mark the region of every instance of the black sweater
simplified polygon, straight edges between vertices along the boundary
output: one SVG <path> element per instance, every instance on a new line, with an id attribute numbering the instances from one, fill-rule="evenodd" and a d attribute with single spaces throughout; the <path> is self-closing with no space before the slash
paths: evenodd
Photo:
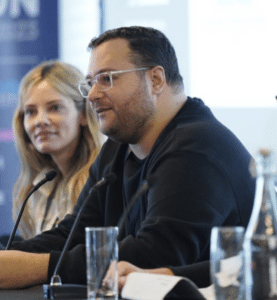
<path id="1" fill-rule="evenodd" d="M 255 183 L 248 170 L 251 157 L 239 140 L 224 126 L 218 121 L 200 99 L 189 99 L 157 139 L 150 153 L 140 166 L 138 186 L 151 174 L 155 174 L 157 180 L 151 189 L 140 199 L 132 214 L 130 225 L 119 239 L 119 259 L 128 261 L 142 268 L 152 268 L 164 266 L 182 266 L 209 259 L 210 235 L 212 226 L 246 226 L 249 220 L 253 203 Z M 118 143 L 108 139 L 95 162 L 90 169 L 90 174 L 72 215 L 67 215 L 55 229 L 43 233 L 30 240 L 14 243 L 12 248 L 28 252 L 51 253 L 48 275 L 50 279 L 57 261 L 75 217 L 91 186 L 108 173 L 113 172 L 118 176 L 116 182 L 107 187 L 100 188 L 89 201 L 85 209 L 69 250 L 66 254 L 60 273 L 63 282 L 86 283 L 85 240 L 85 226 L 116 226 L 123 210 L 123 190 L 130 190 L 130 187 L 123 187 L 123 172 L 128 145 Z"/>

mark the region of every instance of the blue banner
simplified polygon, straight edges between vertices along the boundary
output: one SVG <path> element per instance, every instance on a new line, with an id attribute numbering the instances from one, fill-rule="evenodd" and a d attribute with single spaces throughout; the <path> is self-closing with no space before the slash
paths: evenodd
<path id="1" fill-rule="evenodd" d="M 19 174 L 20 164 L 14 145 L 14 138 L 12 132 L 12 119 L 15 108 L 17 104 L 17 95 L 19 83 L 24 75 L 32 68 L 39 63 L 45 60 L 54 59 L 58 58 L 58 0 L 0 0 L 0 106 L 0 235 L 10 233 L 14 223 L 12 219 L 12 192 L 13 186 Z"/>

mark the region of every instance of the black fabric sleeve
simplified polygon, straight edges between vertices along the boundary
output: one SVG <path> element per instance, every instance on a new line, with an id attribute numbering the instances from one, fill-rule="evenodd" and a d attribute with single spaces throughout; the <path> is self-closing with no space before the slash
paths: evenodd
<path id="1" fill-rule="evenodd" d="M 207 287 L 212 284 L 210 276 L 210 261 L 205 261 L 201 262 L 190 265 L 179 267 L 169 267 L 173 272 L 176 276 L 186 277 L 187 278 L 194 282 L 199 288 L 203 288 Z"/>
<path id="2" fill-rule="evenodd" d="M 232 187 L 224 171 L 213 162 L 208 160 L 204 155 L 187 152 L 181 152 L 153 165 L 157 166 L 155 173 L 157 178 L 155 184 L 141 202 L 141 216 L 142 221 L 135 235 L 129 235 L 119 242 L 119 260 L 125 260 L 142 268 L 152 268 L 168 266 L 182 266 L 209 259 L 210 230 L 214 226 L 223 226 L 231 220 L 234 225 L 240 222 Z M 73 239 L 72 244 L 59 271 L 63 282 L 86 283 L 85 232 L 85 226 L 116 226 L 122 209 L 122 201 L 120 193 L 122 189 L 121 183 L 117 182 L 95 194 L 87 205 L 82 216 Z M 48 279 L 50 280 L 59 256 L 74 220 L 75 215 L 85 199 L 89 189 L 97 180 L 92 176 L 102 176 L 105 172 L 97 173 L 95 165 L 95 171 L 91 173 L 72 215 L 68 215 L 55 229 L 45 232 L 30 240 L 12 244 L 13 249 L 31 252 L 50 253 L 50 261 L 48 273 Z"/>
<path id="3" fill-rule="evenodd" d="M 240 222 L 232 188 L 229 181 L 224 172 L 214 163 L 210 161 L 203 155 L 185 152 L 171 156 L 162 162 L 156 171 L 157 180 L 147 197 L 146 215 L 136 236 L 128 236 L 120 242 L 119 255 L 120 260 L 128 261 L 143 268 L 154 268 L 167 265 L 176 266 L 185 265 L 209 259 L 210 233 L 213 226 L 223 226 L 225 221 L 232 219 L 233 225 Z"/>

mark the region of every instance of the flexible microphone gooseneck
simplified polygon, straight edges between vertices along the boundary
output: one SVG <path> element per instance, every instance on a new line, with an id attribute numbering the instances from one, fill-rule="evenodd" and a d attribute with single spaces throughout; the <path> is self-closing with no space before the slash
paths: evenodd
<path id="1" fill-rule="evenodd" d="M 12 232 L 10 236 L 5 250 L 9 250 L 10 248 L 20 221 L 25 207 L 28 200 L 32 194 L 44 184 L 49 181 L 51 181 L 56 177 L 57 173 L 57 171 L 53 169 L 52 169 L 45 174 L 45 178 L 42 180 L 32 188 L 33 189 L 29 192 L 22 205 L 19 213 L 15 224 Z"/>
<path id="2" fill-rule="evenodd" d="M 134 205 L 137 201 L 140 198 L 148 191 L 151 186 L 155 183 L 156 179 L 155 175 L 150 175 L 147 179 L 143 181 L 141 186 L 140 187 L 132 197 L 126 208 L 123 212 L 121 218 L 120 218 L 117 226 L 118 228 L 118 240 L 122 234 L 123 236 L 123 231 L 127 226 L 126 222 L 129 214 Z M 108 263 L 105 267 L 104 265 L 100 274 L 99 278 L 97 280 L 96 287 L 100 287 L 103 280 L 108 270 L 109 266 Z"/>
<path id="3" fill-rule="evenodd" d="M 89 190 L 88 194 L 79 211 L 75 219 L 67 239 L 60 256 L 54 271 L 51 281 L 50 285 L 46 284 L 43 285 L 43 289 L 44 299 L 76 299 L 84 296 L 87 297 L 86 286 L 82 285 L 70 284 L 66 284 L 62 285 L 61 279 L 58 273 L 66 251 L 67 251 L 70 243 L 71 243 L 75 229 L 78 223 L 84 209 L 88 201 L 91 197 L 92 193 L 105 184 L 109 184 L 113 183 L 116 179 L 116 175 L 114 173 L 110 173 L 105 177 L 104 177 L 99 181 Z"/>
<path id="4" fill-rule="evenodd" d="M 130 212 L 137 200 L 143 196 L 149 189 L 155 183 L 156 179 L 155 175 L 150 175 L 147 179 L 143 181 L 141 186 L 132 197 L 126 208 L 127 209 L 124 209 L 123 213 L 118 223 L 118 236 L 120 239 L 121 235 L 122 237 L 123 231 L 126 227 L 126 224 L 127 218 Z"/>

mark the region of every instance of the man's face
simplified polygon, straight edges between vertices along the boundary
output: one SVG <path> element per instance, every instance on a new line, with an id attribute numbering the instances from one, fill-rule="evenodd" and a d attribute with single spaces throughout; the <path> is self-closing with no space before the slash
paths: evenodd
<path id="1" fill-rule="evenodd" d="M 153 123 L 153 119 L 155 112 L 155 108 L 151 98 L 151 82 L 145 78 L 145 73 L 148 70 L 113 75 L 113 87 L 106 91 L 102 91 L 97 84 L 94 84 L 89 93 L 89 99 L 92 107 L 98 118 L 101 132 L 113 139 L 123 143 L 137 144 L 151 127 Z M 131 62 L 130 55 L 131 51 L 126 40 L 118 38 L 103 43 L 94 49 L 91 54 L 88 70 L 87 78 L 89 82 L 96 75 L 103 72 L 124 70 L 133 69 L 145 66 L 136 66 Z"/>

